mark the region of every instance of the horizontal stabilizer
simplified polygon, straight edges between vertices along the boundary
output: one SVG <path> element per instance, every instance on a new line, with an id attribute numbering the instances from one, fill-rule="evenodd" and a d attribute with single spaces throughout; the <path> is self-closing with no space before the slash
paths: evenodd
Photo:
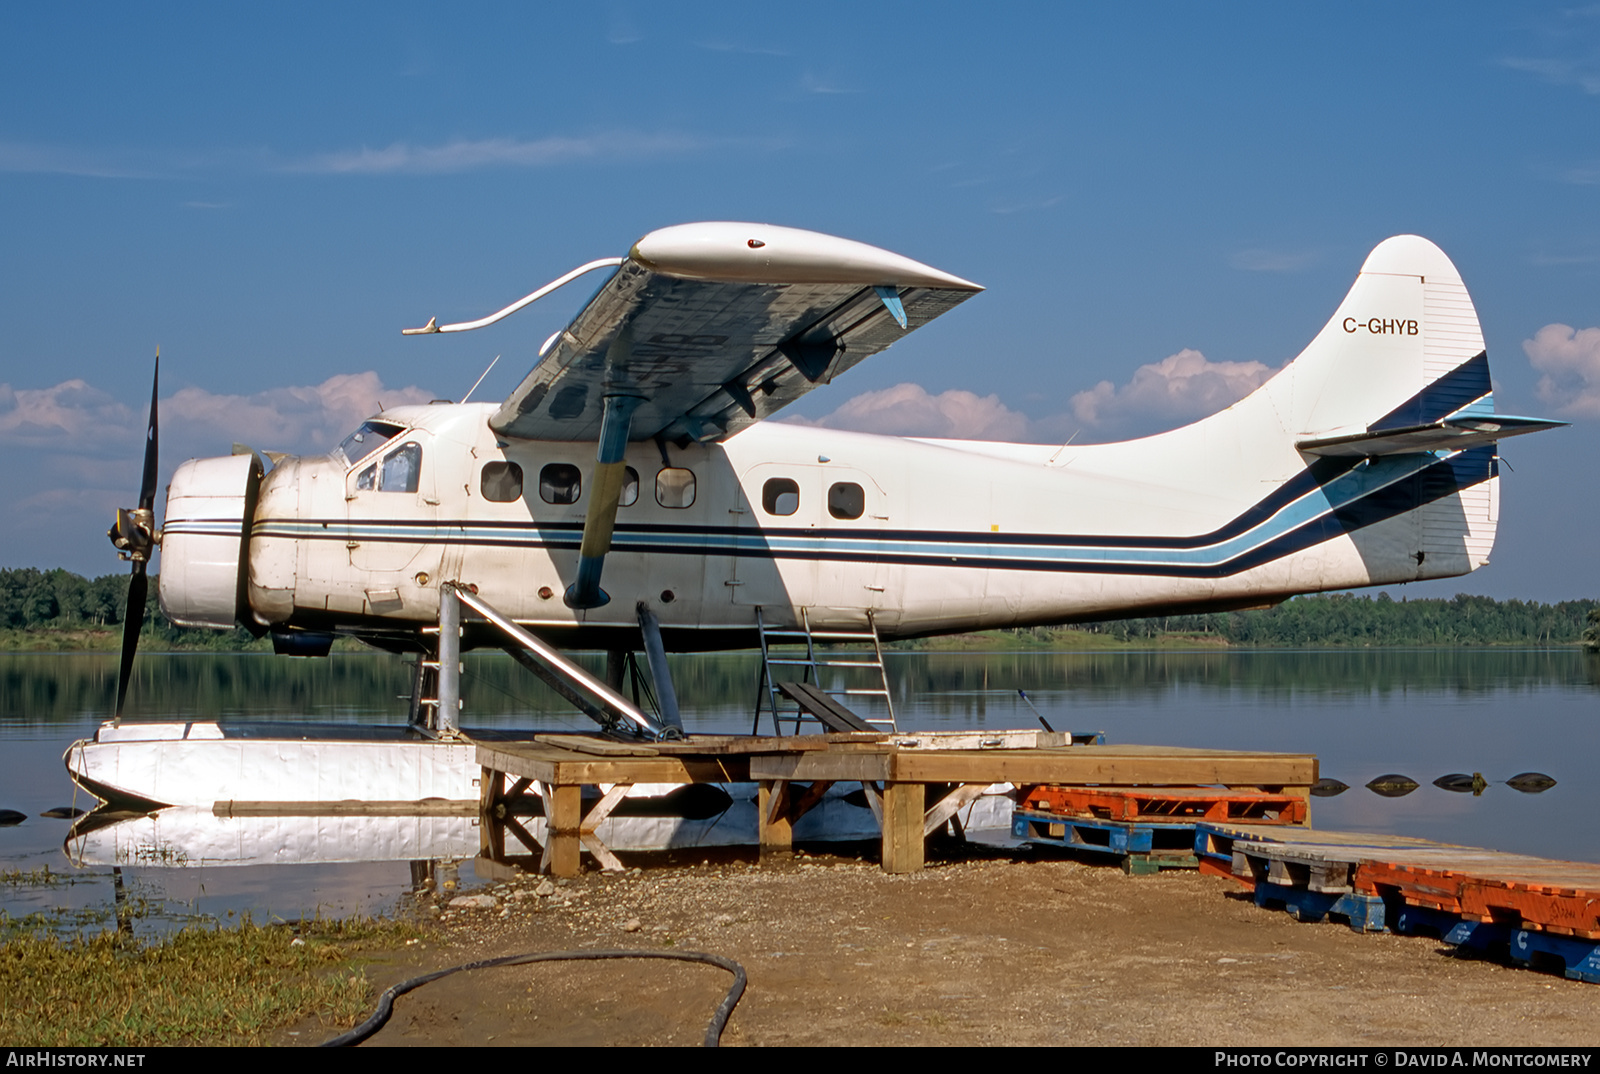
<path id="1" fill-rule="evenodd" d="M 1463 416 L 1443 418 L 1433 423 L 1344 435 L 1300 440 L 1295 445 L 1300 451 L 1321 456 L 1362 457 L 1430 452 L 1442 450 L 1458 451 L 1495 442 L 1503 438 L 1565 426 L 1570 423 L 1543 419 L 1503 415 Z"/>

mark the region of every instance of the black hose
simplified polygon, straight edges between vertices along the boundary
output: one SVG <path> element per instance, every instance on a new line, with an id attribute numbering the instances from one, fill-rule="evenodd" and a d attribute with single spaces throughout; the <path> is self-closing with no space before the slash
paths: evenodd
<path id="1" fill-rule="evenodd" d="M 727 1021 L 746 988 L 747 976 L 743 966 L 729 959 L 703 952 L 675 952 L 632 950 L 580 950 L 522 954 L 474 962 L 440 970 L 404 981 L 389 988 L 381 995 L 376 1012 L 364 1022 L 345 1033 L 322 1043 L 319 1047 L 342 1047 L 357 1044 L 376 1033 L 390 1019 L 395 998 L 423 985 L 458 972 L 550 961 L 641 959 L 660 959 L 709 964 L 730 972 L 735 979 L 708 1024 L 703 1045 L 717 1048 Z"/>

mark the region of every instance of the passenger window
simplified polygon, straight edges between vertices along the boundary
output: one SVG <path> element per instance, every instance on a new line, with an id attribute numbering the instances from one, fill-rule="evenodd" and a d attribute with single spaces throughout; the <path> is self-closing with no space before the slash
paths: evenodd
<path id="1" fill-rule="evenodd" d="M 619 507 L 628 507 L 637 502 L 640 482 L 638 473 L 633 467 L 625 467 L 625 472 L 623 484 L 619 497 Z"/>
<path id="2" fill-rule="evenodd" d="M 418 490 L 420 469 L 421 449 L 417 442 L 409 442 L 382 459 L 378 485 L 378 491 L 414 493 Z"/>
<path id="3" fill-rule="evenodd" d="M 767 514 L 778 516 L 787 516 L 795 514 L 799 506 L 799 487 L 796 481 L 786 478 L 771 478 L 764 483 L 762 494 L 762 505 Z"/>
<path id="4" fill-rule="evenodd" d="M 694 474 L 689 469 L 670 467 L 659 471 L 656 480 L 656 500 L 662 507 L 682 509 L 690 507 L 695 501 L 696 483 Z"/>
<path id="5" fill-rule="evenodd" d="M 519 465 L 513 462 L 501 461 L 490 461 L 483 466 L 480 486 L 483 497 L 487 500 L 495 502 L 510 502 L 518 500 L 522 496 L 523 484 L 523 473 Z"/>
<path id="6" fill-rule="evenodd" d="M 852 482 L 839 482 L 831 485 L 828 495 L 828 511 L 833 518 L 849 520 L 858 519 L 864 514 L 865 496 L 862 486 Z"/>
<path id="7" fill-rule="evenodd" d="M 575 465 L 561 463 L 545 465 L 540 471 L 540 496 L 545 502 L 558 505 L 576 503 L 581 493 L 581 473 Z"/>

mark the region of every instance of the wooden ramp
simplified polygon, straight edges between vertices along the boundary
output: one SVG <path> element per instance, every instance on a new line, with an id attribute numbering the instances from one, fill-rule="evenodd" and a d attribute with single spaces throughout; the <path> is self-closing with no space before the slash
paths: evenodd
<path id="1" fill-rule="evenodd" d="M 1318 774 L 1315 756 L 1146 746 L 1075 745 L 1066 733 L 1027 731 L 928 733 L 855 732 L 797 736 L 696 736 L 674 743 L 622 743 L 591 735 L 542 735 L 527 743 L 481 741 L 475 746 L 482 773 L 480 806 L 488 820 L 514 819 L 515 804 L 537 782 L 546 814 L 548 838 L 538 850 L 542 868 L 559 876 L 578 875 L 582 848 L 587 850 L 606 868 L 621 866 L 594 833 L 634 783 L 757 783 L 762 848 L 785 849 L 792 845 L 792 827 L 836 782 L 860 783 L 882 827 L 882 866 L 889 872 L 910 872 L 923 868 L 926 837 L 946 825 L 958 811 L 995 783 L 1096 785 L 1104 787 L 1210 786 L 1267 790 L 1306 801 Z M 608 789 L 586 813 L 582 806 L 581 787 L 604 784 Z"/>

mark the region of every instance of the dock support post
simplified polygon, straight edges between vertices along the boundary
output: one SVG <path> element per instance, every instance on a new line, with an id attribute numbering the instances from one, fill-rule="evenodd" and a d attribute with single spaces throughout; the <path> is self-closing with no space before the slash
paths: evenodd
<path id="1" fill-rule="evenodd" d="M 438 707 L 436 719 L 436 732 L 442 736 L 457 735 L 460 706 L 459 682 L 461 629 L 460 624 L 460 605 L 455 588 L 444 584 L 440 589 L 438 695 Z"/>
<path id="2" fill-rule="evenodd" d="M 883 794 L 882 848 L 882 869 L 889 873 L 908 873 L 920 871 L 925 864 L 925 838 L 924 833 L 926 788 L 922 783 L 885 782 Z"/>
<path id="3" fill-rule="evenodd" d="M 789 801 L 789 780 L 764 780 L 758 784 L 758 840 L 761 854 L 791 852 L 793 845 L 793 825 L 790 818 Z"/>
<path id="4" fill-rule="evenodd" d="M 574 878 L 580 875 L 581 830 L 582 814 L 581 788 L 578 784 L 556 785 L 544 784 L 542 788 L 546 812 L 547 832 L 542 870 L 558 878 Z"/>

